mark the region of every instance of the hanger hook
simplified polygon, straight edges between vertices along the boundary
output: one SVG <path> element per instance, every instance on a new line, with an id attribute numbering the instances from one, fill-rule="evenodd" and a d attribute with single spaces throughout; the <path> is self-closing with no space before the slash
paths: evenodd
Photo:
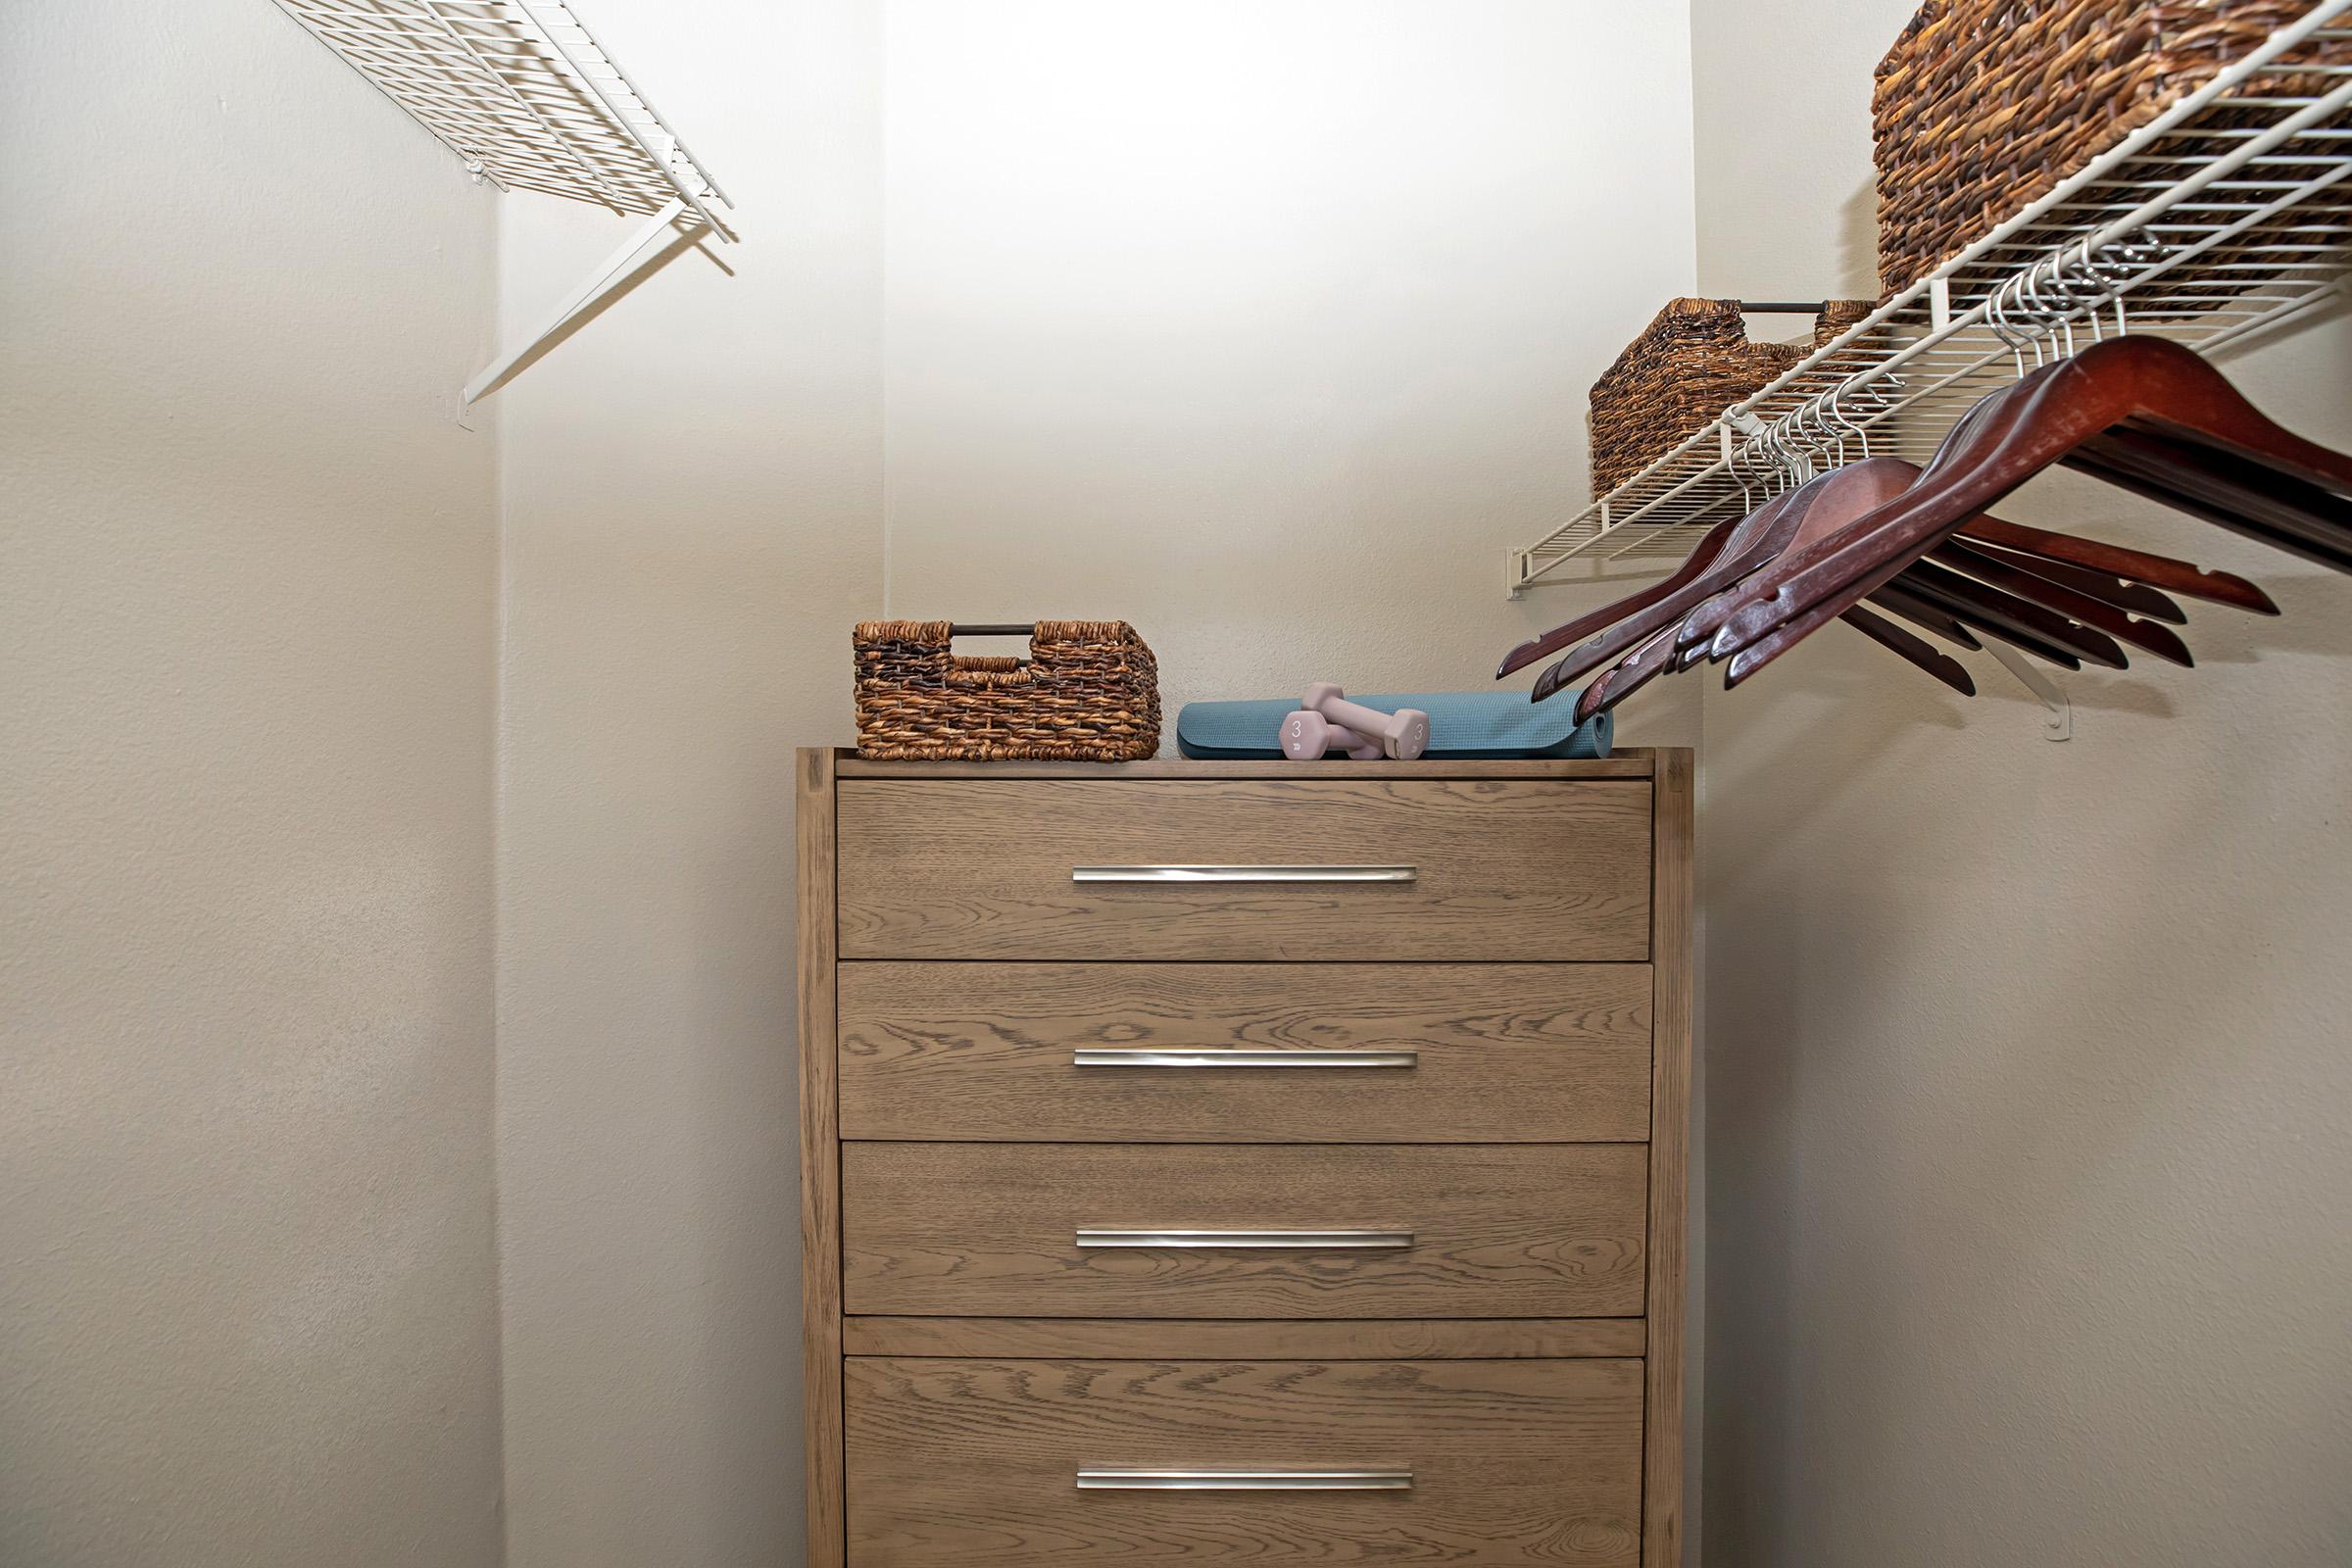
<path id="1" fill-rule="evenodd" d="M 2027 374 L 2021 339 L 2009 320 L 2010 298 L 2016 279 L 2006 278 L 1996 285 L 1987 300 L 1987 320 L 1995 336 L 2011 351 L 2017 376 L 2022 379 Z"/>
<path id="2" fill-rule="evenodd" d="M 2078 275 L 2088 291 L 2088 299 L 2084 299 L 2081 318 L 2091 332 L 2091 341 L 2102 344 L 2107 336 L 2105 324 L 2098 314 L 2098 304 L 2107 292 L 2107 275 L 2098 269 L 2098 259 L 2091 255 L 2091 240 L 2084 236 L 2082 245 L 2082 262 Z"/>
<path id="3" fill-rule="evenodd" d="M 2030 268 L 2027 272 L 2027 284 L 2035 334 L 2035 358 L 2037 366 L 2063 357 L 2059 351 L 2059 336 L 2064 313 L 2045 296 L 2046 265 Z M 2048 351 L 2046 362 L 2043 352 L 2045 345 Z"/>
<path id="4" fill-rule="evenodd" d="M 1795 477 L 1800 460 L 1780 420 L 1773 420 L 1767 426 L 1768 435 L 1780 468 L 1784 488 L 1792 488 L 1798 481 Z"/>
<path id="5" fill-rule="evenodd" d="M 1848 433 L 1837 407 L 1835 385 L 1817 395 L 1818 415 L 1825 430 L 1831 434 L 1834 444 L 1836 465 L 1842 467 L 1846 463 L 1846 444 Z"/>

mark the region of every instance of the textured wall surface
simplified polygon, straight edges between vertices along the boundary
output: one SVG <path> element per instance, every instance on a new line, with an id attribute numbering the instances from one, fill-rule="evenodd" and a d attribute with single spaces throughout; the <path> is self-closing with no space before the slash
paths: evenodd
<path id="1" fill-rule="evenodd" d="M 499 1109 L 510 1561 L 517 1568 L 764 1568 L 799 1560 L 799 1301 L 794 1127 L 792 748 L 850 739 L 848 624 L 879 607 L 878 6 L 699 0 L 689 18 L 659 0 L 599 0 L 592 22 L 741 205 L 743 246 L 719 249 L 730 278 L 698 254 L 680 257 L 499 393 L 506 507 Z M 516 196 L 502 210 L 505 318 L 530 319 L 618 241 L 620 222 L 592 211 Z"/>
<path id="2" fill-rule="evenodd" d="M 1963 702 L 1848 638 L 1819 636 L 1738 692 L 1706 694 L 1710 1250 L 1706 1561 L 1728 1568 L 2336 1565 L 2352 1557 L 2352 1237 L 2339 1210 L 2352 1177 L 2345 890 L 2352 867 L 2352 581 L 2070 474 L 2038 479 L 2002 511 L 2246 572 L 2272 588 L 2283 620 L 2193 608 L 2186 636 L 2200 663 L 2067 675 L 2077 738 L 2050 745 L 2024 691 L 1989 660 L 1971 658 L 1984 697 Z M 1908 0 L 1753 4 L 1697 0 L 1701 281 L 1711 292 L 1814 294 L 1869 283 L 1869 258 L 1828 214 L 1868 214 L 1868 70 L 1910 13 Z M 2309 436 L 2352 447 L 2352 324 L 2339 318 L 2227 364 L 2255 400 Z"/>
<path id="3" fill-rule="evenodd" d="M 1691 276 L 1690 111 L 1685 9 L 1521 0 L 1463 8 L 1385 0 L 1121 6 L 1031 0 L 976 8 L 945 0 L 901 0 L 889 7 L 887 298 L 889 603 L 893 613 L 995 620 L 1076 614 L 1131 619 L 1158 652 L 1167 710 L 1194 698 L 1281 695 L 1321 679 L 1365 691 L 1485 688 L 1502 649 L 1611 591 L 1589 584 L 1503 597 L 1500 560 L 1585 500 L 1585 397 L 1592 377 Z M 1626 725 L 1627 743 L 1689 741 L 1696 694 L 1668 693 Z"/>
<path id="4" fill-rule="evenodd" d="M 489 437 L 457 426 L 456 391 L 487 349 L 494 290 L 494 204 L 434 142 L 270 5 L 245 0 L 131 8 L 23 0 L 0 11 L 0 166 L 9 211 L 0 269 L 0 1560 L 14 1568 L 487 1568 L 499 1560 L 497 1384 L 491 1154 L 491 827 L 495 477 Z"/>
<path id="5" fill-rule="evenodd" d="M 971 618 L 1125 614 L 1161 652 L 1166 701 L 1283 688 L 1310 678 L 1479 685 L 1503 646 L 1597 589 L 1503 599 L 1500 553 L 1582 497 L 1584 386 L 1663 299 L 1690 284 L 1687 31 L 1673 7 L 1627 18 L 1602 5 L 1164 7 L 711 4 L 686 28 L 649 0 L 606 0 L 595 24 L 744 206 L 734 278 L 684 256 L 500 393 L 507 509 L 500 1113 L 509 1552 L 517 1568 L 795 1561 L 800 1526 L 791 1053 L 790 748 L 850 739 L 848 622 L 883 608 Z M 517 319 L 612 243 L 605 220 L 517 199 L 504 220 L 504 307 Z M 1649 734 L 1682 738 L 1696 699 Z"/>

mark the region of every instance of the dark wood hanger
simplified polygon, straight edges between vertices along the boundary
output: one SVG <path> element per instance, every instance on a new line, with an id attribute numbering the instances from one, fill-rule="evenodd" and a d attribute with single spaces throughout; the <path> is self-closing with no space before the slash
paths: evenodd
<path id="1" fill-rule="evenodd" d="M 1962 531 L 1971 539 L 2148 585 L 2168 593 L 2266 614 L 2278 614 L 2278 607 L 2263 590 L 2249 580 L 2225 572 L 2209 572 L 2179 560 L 1979 515 L 1963 525 Z"/>
<path id="2" fill-rule="evenodd" d="M 2018 572 L 1999 584 L 1974 587 L 1907 572 L 1896 577 L 1934 603 L 1949 606 L 1954 600 L 1982 614 L 1993 615 L 2002 631 L 2035 638 L 2032 645 L 2038 654 L 2069 643 L 2065 625 L 2075 601 L 2085 597 L 2051 580 Z M 1837 471 L 1846 478 L 1826 490 L 1806 515 L 1783 555 L 1835 534 L 1859 517 L 1905 492 L 1923 470 L 1901 459 L 1872 458 Z M 1745 582 L 1716 595 L 1692 611 L 1677 633 L 1685 667 L 1709 655 L 1705 646 L 1745 599 Z M 2105 663 L 2114 650 L 2108 639 L 2095 637 L 2082 643 L 2074 656 Z M 1998 519 L 1979 516 L 1970 522 L 2006 528 Z M 2173 645 L 2159 645 L 2169 657 Z"/>
<path id="3" fill-rule="evenodd" d="M 1897 574 L 1978 513 L 2061 462 L 2310 560 L 2352 572 L 2352 459 L 2295 436 L 2273 422 L 2192 351 L 2162 339 L 2128 336 L 2097 344 L 1986 399 L 1963 420 L 1910 489 L 1834 535 L 1786 553 L 1748 584 L 1710 646 L 1715 657 L 1735 656 L 1735 674 L 1743 678 Z"/>
<path id="4" fill-rule="evenodd" d="M 1869 596 L 1869 602 L 1971 652 L 1984 646 L 1960 621 L 1933 603 L 1908 593 L 1898 577 Z M 1684 652 L 1684 667 L 1705 658 L 1704 646 Z"/>
<path id="5" fill-rule="evenodd" d="M 1984 542 L 1970 531 L 1972 525 L 1966 525 L 1952 537 L 1954 542 L 1966 541 L 1969 548 L 1987 558 L 2084 593 L 2116 608 L 2172 624 L 2185 624 L 2187 615 L 2172 598 L 2145 584 L 2082 568 L 2038 556 L 2008 550 Z"/>
<path id="6" fill-rule="evenodd" d="M 1573 715 L 1579 724 L 1614 708 L 1651 680 L 1672 669 L 1686 667 L 1670 628 L 1657 633 L 1584 688 L 1577 700 Z M 1962 695 L 1976 696 L 1976 687 L 1965 666 L 1920 638 L 1858 605 L 1847 610 L 1840 617 L 1871 640 Z M 1957 621 L 1945 617 L 1957 637 L 1972 648 L 1981 646 Z"/>
<path id="7" fill-rule="evenodd" d="M 1523 646 L 1552 643 L 1555 636 L 1598 619 L 1604 631 L 1563 656 L 1540 676 L 1531 694 L 1531 702 L 1546 699 L 1575 677 L 1634 650 L 1652 633 L 1672 625 L 1691 607 L 1740 581 L 1779 556 L 1835 475 L 1827 475 L 1772 499 L 1723 533 L 1710 564 L 1697 573 L 1677 573 L 1684 581 L 1671 593 L 1635 595 Z M 1629 612 L 1620 607 L 1640 601 Z M 1507 668 L 1522 667 L 1506 660 Z"/>
<path id="8" fill-rule="evenodd" d="M 1919 469 L 1893 458 L 1878 458 L 1846 466 L 1804 486 L 1789 510 L 1802 513 L 1785 540 L 1773 535 L 1784 551 L 1836 531 L 1915 481 Z M 1736 603 L 1737 583 L 1697 606 L 1674 638 L 1663 628 L 1633 649 L 1580 693 L 1575 712 L 1580 722 L 1619 704 L 1649 681 L 1672 668 L 1687 667 L 1704 654 L 1681 641 L 1693 625 L 1705 625 L 1709 606 Z M 2002 588 L 1977 584 L 1959 592 L 1966 607 L 2040 652 L 2057 652 L 2078 628 L 2034 602 L 2034 592 L 2017 596 Z M 1962 665 L 1919 639 L 1874 615 L 1852 622 L 1873 640 L 1947 685 L 1974 695 L 1974 685 Z M 1922 601 L 1935 594 L 1949 602 L 1953 592 L 1923 582 L 1920 595 L 1889 605 L 1896 613 L 1933 616 L 1929 626 L 1971 648 L 1981 646 L 1953 614 Z M 1543 699 L 1580 671 L 1577 665 L 1612 641 L 1613 633 L 1562 661 L 1540 679 L 1533 696 Z M 2076 652 L 2058 655 L 2079 666 L 2079 656 L 2104 660 L 2114 648 L 2105 638 L 2092 638 Z M 2020 572 L 2020 580 L 2057 594 L 2069 591 Z"/>
<path id="9" fill-rule="evenodd" d="M 2155 653 L 2186 659 L 2186 648 L 2161 626 L 2139 634 L 2140 624 L 2103 601 L 2041 576 L 1992 564 L 2003 582 L 1926 579 L 1922 573 L 1905 573 L 1894 579 L 1919 591 L 1886 605 L 1896 614 L 1931 617 L 1930 628 L 1972 649 L 1982 646 L 1948 606 L 1984 620 L 1992 634 L 2075 669 L 2085 658 L 2102 663 L 2123 659 L 2112 640 L 2078 626 L 2067 612 L 2079 603 L 2092 605 L 2091 614 L 2132 641 L 2144 636 Z M 1794 493 L 1782 520 L 1801 511 L 1793 530 L 1777 526 L 1760 542 L 1756 557 L 1775 544 L 1782 552 L 1830 534 L 1906 489 L 1920 474 L 1918 466 L 1890 457 L 1867 459 L 1834 471 Z M 1578 696 L 1575 713 L 1580 722 L 1614 707 L 1667 670 L 1688 667 L 1706 656 L 1706 648 L 1685 644 L 1711 627 L 1711 611 L 1727 612 L 1740 598 L 1737 582 L 1696 606 L 1673 642 L 1662 629 L 1638 642 Z M 1958 662 L 1874 615 L 1856 629 L 1948 686 L 1974 694 L 1974 684 Z M 1541 701 L 1626 639 L 1613 631 L 1564 659 L 1541 677 L 1532 696 Z M 1665 601 L 1651 607 L 1651 617 L 1665 612 Z M 1728 565 L 1706 576 L 1717 579 L 1733 569 Z"/>
<path id="10" fill-rule="evenodd" d="M 1687 610 L 1692 617 L 1685 621 L 1682 646 L 1688 648 L 1696 640 L 1690 628 L 1703 621 L 1710 604 L 1719 604 L 1727 613 L 1742 581 L 1802 542 L 1833 533 L 1909 486 L 1921 471 L 1914 466 L 1889 457 L 1866 459 L 1835 469 L 1785 495 L 1744 520 L 1754 525 L 1741 541 L 1718 548 L 1714 564 L 1702 573 L 1683 574 L 1683 586 L 1671 595 L 1648 597 L 1641 610 L 1562 658 L 1541 675 L 1531 693 L 1531 701 L 1544 701 L 1585 672 L 1642 651 L 1649 637 Z M 1615 703 L 1668 667 L 1687 667 L 1692 659 L 1654 653 L 1622 677 L 1605 683 L 1602 701 Z M 1929 671 L 1943 680 L 1947 672 L 1937 666 Z"/>
<path id="11" fill-rule="evenodd" d="M 1546 656 L 1614 625 L 1627 616 L 1672 596 L 1705 572 L 1732 539 L 1754 520 L 1758 514 L 1753 513 L 1720 521 L 1705 532 L 1682 564 L 1669 576 L 1514 647 L 1497 665 L 1495 679 L 1501 679 Z"/>
<path id="12" fill-rule="evenodd" d="M 1965 665 L 1910 632 L 1857 604 L 1843 614 L 1842 619 L 1882 646 L 1964 695 L 1975 696 L 1978 690 Z"/>
<path id="13" fill-rule="evenodd" d="M 2193 666 L 2193 659 L 2176 632 L 2158 621 L 2137 619 L 2108 602 L 2008 564 L 1963 543 L 1955 536 L 1929 553 L 1934 560 L 1987 584 L 2032 602 L 2125 643 L 2184 666 Z"/>
<path id="14" fill-rule="evenodd" d="M 2035 653 L 2071 669 L 2085 662 L 2119 669 L 2128 668 L 2128 659 L 2118 642 L 2099 631 L 2079 625 L 2061 613 L 1923 560 L 1901 573 L 1902 585 L 1941 608 L 1968 626 Z"/>
<path id="15" fill-rule="evenodd" d="M 1825 493 L 1801 520 L 1799 531 L 1788 543 L 1783 554 L 1838 532 L 1856 519 L 1907 490 L 1919 474 L 1918 466 L 1892 457 L 1873 457 L 1835 470 L 1836 485 L 1825 485 Z M 1678 642 L 1688 650 L 1711 638 L 1741 598 L 1741 584 L 1735 584 L 1692 610 L 1678 632 Z"/>

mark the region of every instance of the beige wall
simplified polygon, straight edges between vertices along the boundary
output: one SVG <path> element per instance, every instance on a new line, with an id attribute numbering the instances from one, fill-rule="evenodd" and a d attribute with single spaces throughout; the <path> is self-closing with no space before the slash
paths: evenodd
<path id="1" fill-rule="evenodd" d="M 1355 0 L 1102 7 L 1079 0 L 901 0 L 890 6 L 887 200 L 888 604 L 895 614 L 1022 620 L 1041 615 L 1119 616 L 1134 621 L 1159 654 L 1164 701 L 1281 695 L 1325 678 L 1361 691 L 1486 688 L 1503 649 L 1606 595 L 1592 584 L 1504 598 L 1501 560 L 1586 497 L 1585 394 L 1593 375 L 1692 274 L 1687 15 L 1681 7 L 1522 0 L 1468 7 Z M 1626 742 L 1689 740 L 1696 697 L 1673 694 L 1629 721 Z"/>
<path id="2" fill-rule="evenodd" d="M 270 5 L 245 0 L 127 7 L 23 0 L 0 10 L 0 177 L 8 207 L 0 283 L 0 1560 L 16 1568 L 488 1568 L 500 1558 L 491 1145 L 491 820 L 495 485 L 490 439 L 456 424 L 456 391 L 489 346 L 494 205 L 438 146 Z"/>
<path id="3" fill-rule="evenodd" d="M 2200 664 L 2068 676 L 2077 738 L 2041 740 L 2037 710 L 1997 664 L 1972 660 L 1984 697 L 1967 703 L 1832 636 L 1814 639 L 1749 686 L 1704 698 L 1710 1174 L 1707 1561 L 1732 1567 L 2335 1565 L 2351 1550 L 2352 1236 L 2339 1209 L 2352 1183 L 2350 971 L 2342 961 L 2352 745 L 2352 582 L 2069 474 L 2037 480 L 2005 513 L 2111 536 L 2255 576 L 2275 591 L 2283 620 L 2193 609 L 2187 636 Z M 1850 220 L 1867 210 L 1869 68 L 1910 13 L 1909 0 L 1748 4 L 1695 0 L 1702 288 L 1714 293 L 1816 292 L 1869 281 Z M 2309 436 L 2352 446 L 2352 327 L 2339 318 L 2227 367 L 2261 404 Z"/>
<path id="4" fill-rule="evenodd" d="M 1505 644 L 1597 589 L 1505 601 L 1500 554 L 1582 497 L 1583 392 L 1590 372 L 1690 278 L 1688 70 L 1683 17 L 1592 5 L 1164 7 L 717 4 L 686 29 L 651 0 L 604 0 L 595 24 L 741 201 L 746 238 L 728 279 L 693 256 L 678 261 L 500 394 L 507 514 L 501 828 L 500 1147 L 509 1544 L 516 1568 L 797 1560 L 799 1461 L 791 1054 L 790 748 L 850 739 L 848 622 L 882 610 L 956 616 L 1128 615 L 1160 650 L 1167 700 L 1277 690 L 1328 672 L 1357 685 L 1479 685 Z M 505 209 L 505 303 L 511 318 L 565 284 L 612 241 L 607 220 L 517 200 Z M 1604 227 L 1648 236 L 1638 248 L 1593 243 Z"/>
<path id="5" fill-rule="evenodd" d="M 799 1560 L 797 1202 L 793 1065 L 792 748 L 849 739 L 848 626 L 879 601 L 878 7 L 849 0 L 707 0 L 687 24 L 661 0 L 598 0 L 591 22 L 737 199 L 745 244 L 720 250 L 732 278 L 695 254 L 681 257 L 499 393 L 507 516 L 500 829 L 500 1150 L 509 1552 L 514 1568 L 713 1568 Z M 618 241 L 617 219 L 518 195 L 502 209 L 506 318 L 529 319 Z"/>
<path id="6" fill-rule="evenodd" d="M 1520 0 L 1468 7 L 1396 0 L 1104 7 L 1080 0 L 900 0 L 889 7 L 886 308 L 888 602 L 893 614 L 1000 620 L 1069 614 L 1127 617 L 1158 652 L 1166 710 L 1197 698 L 1280 695 L 1328 678 L 1359 691 L 1488 689 L 1505 648 L 1620 593 L 1645 573 L 1571 571 L 1513 603 L 1501 592 L 1503 558 L 1586 500 L 1589 385 L 1665 301 L 1694 288 L 1689 13 L 1682 6 Z M 1655 688 L 1621 717 L 1620 744 L 1694 744 L 1699 691 L 1689 680 Z"/>
<path id="7" fill-rule="evenodd" d="M 678 261 L 512 385 L 466 432 L 453 403 L 497 305 L 526 320 L 613 242 L 613 220 L 453 179 L 448 157 L 267 5 L 206 0 L 159 20 L 35 0 L 4 20 L 20 79 L 7 104 L 6 524 L 0 535 L 0 1560 L 61 1566 L 496 1562 L 503 1388 L 507 1557 L 547 1568 L 796 1561 L 799 1525 L 791 1052 L 790 747 L 849 737 L 845 623 L 860 614 L 1125 614 L 1160 649 L 1168 704 L 1334 676 L 1354 686 L 1478 686 L 1500 646 L 1617 586 L 1500 597 L 1500 552 L 1582 499 L 1584 387 L 1665 296 L 1868 291 L 1867 74 L 1910 3 L 1170 6 L 711 1 L 687 28 L 655 0 L 604 0 L 594 21 L 743 201 L 746 247 Z M 2352 1246 L 2327 1201 L 2349 1178 L 2340 930 L 2350 584 L 2065 477 L 2016 506 L 2262 577 L 2288 618 L 2195 614 L 2199 668 L 2072 678 L 2079 737 L 2055 747 L 1994 665 L 1967 706 L 1822 639 L 1742 692 L 1704 699 L 1711 1132 L 1706 1560 L 1727 1565 L 2333 1562 L 2345 1551 Z M 2307 433 L 2352 443 L 2352 328 L 2341 319 L 2232 365 L 2255 394 Z M 498 1237 L 491 1228 L 492 704 L 498 685 Z M 1628 715 L 1627 741 L 1690 739 L 1702 712 L 1693 681 Z"/>

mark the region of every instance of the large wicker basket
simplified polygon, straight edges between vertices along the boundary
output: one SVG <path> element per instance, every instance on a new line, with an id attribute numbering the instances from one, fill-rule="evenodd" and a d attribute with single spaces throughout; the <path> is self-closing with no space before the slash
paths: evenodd
<path id="1" fill-rule="evenodd" d="M 854 630 L 856 711 L 860 755 L 880 759 L 946 760 L 1130 760 L 1152 758 L 1158 746 L 1160 717 L 1155 660 L 1144 641 L 1124 622 L 1040 621 L 1031 630 L 1031 658 L 957 657 L 951 650 L 953 622 L 882 621 L 859 623 Z"/>
<path id="2" fill-rule="evenodd" d="M 1740 301 L 1682 298 L 1671 301 L 1596 381 L 1591 392 L 1592 471 L 1595 495 L 1613 488 L 1704 427 L 1728 408 L 1753 394 L 1869 314 L 1870 302 L 1832 301 L 1819 318 L 1811 343 L 1755 342 L 1746 336 Z"/>
<path id="3" fill-rule="evenodd" d="M 1889 295 L 1911 286 L 2264 42 L 2274 30 L 2310 13 L 2313 0 L 1927 0 L 1875 72 L 1874 111 L 1882 285 Z M 2315 36 L 2281 59 L 2271 85 L 2308 91 L 2313 77 L 2288 85 L 2294 65 L 2352 65 L 2352 40 Z M 2167 278 L 2175 287 L 2198 276 L 2194 261 Z M 2219 251 L 2203 259 L 2209 274 L 2233 258 Z M 2208 111 L 2217 131 L 2229 128 L 2229 110 Z"/>

